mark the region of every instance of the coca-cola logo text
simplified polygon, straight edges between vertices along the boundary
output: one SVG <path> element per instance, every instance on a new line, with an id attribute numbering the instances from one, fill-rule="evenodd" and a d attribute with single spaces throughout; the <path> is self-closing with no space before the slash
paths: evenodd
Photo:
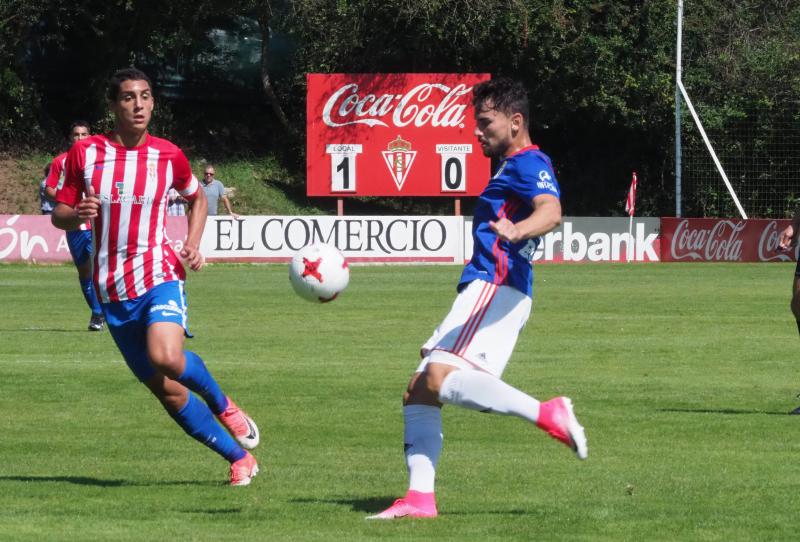
<path id="1" fill-rule="evenodd" d="M 437 83 L 423 83 L 413 88 L 404 94 L 358 95 L 359 87 L 355 82 L 343 86 L 334 92 L 325 104 L 322 117 L 325 124 L 330 127 L 339 127 L 356 124 L 364 124 L 371 127 L 378 125 L 388 127 L 387 121 L 382 120 L 391 113 L 391 122 L 396 127 L 404 127 L 412 124 L 418 128 L 429 124 L 433 127 L 463 127 L 467 104 L 463 103 L 463 99 L 472 89 L 461 83 L 452 88 L 446 85 Z M 442 96 L 438 103 L 432 103 L 435 96 L 434 91 Z"/>
<path id="2" fill-rule="evenodd" d="M 740 261 L 742 256 L 742 241 L 739 236 L 745 228 L 746 223 L 741 221 L 721 220 L 715 223 L 710 229 L 698 228 L 690 228 L 688 220 L 683 220 L 676 226 L 671 245 L 671 255 L 674 260 L 690 259 L 716 261 Z"/>

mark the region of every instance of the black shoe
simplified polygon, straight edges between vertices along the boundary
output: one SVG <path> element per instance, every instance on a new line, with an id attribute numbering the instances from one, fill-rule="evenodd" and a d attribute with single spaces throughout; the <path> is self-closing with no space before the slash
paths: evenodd
<path id="1" fill-rule="evenodd" d="M 105 323 L 105 317 L 101 314 L 92 314 L 88 327 L 88 331 L 100 331 L 104 329 Z"/>
<path id="2" fill-rule="evenodd" d="M 800 415 L 800 407 L 798 407 L 796 408 L 790 412 L 788 413 L 791 415 Z M 799 395 L 798 393 L 797 398 L 800 399 L 800 394 Z M 800 321 L 798 321 L 799 323 L 800 325 Z"/>

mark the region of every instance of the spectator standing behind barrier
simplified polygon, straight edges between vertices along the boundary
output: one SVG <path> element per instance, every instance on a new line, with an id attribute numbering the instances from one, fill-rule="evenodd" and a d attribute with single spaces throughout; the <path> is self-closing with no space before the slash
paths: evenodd
<path id="1" fill-rule="evenodd" d="M 228 213 L 235 218 L 239 216 L 233 212 L 229 199 L 225 194 L 225 188 L 222 182 L 215 178 L 215 169 L 212 165 L 208 165 L 205 169 L 202 182 L 202 186 L 207 198 L 208 204 L 208 216 L 214 216 L 218 215 L 218 202 L 222 200 Z"/>
<path id="2" fill-rule="evenodd" d="M 172 216 L 186 216 L 185 204 L 187 200 L 181 196 L 179 192 L 173 188 L 168 191 L 168 200 L 167 215 Z"/>
<path id="3" fill-rule="evenodd" d="M 47 197 L 46 188 L 46 181 L 49 174 L 50 164 L 44 166 L 43 171 L 44 176 L 39 184 L 39 189 L 40 209 L 42 215 L 48 215 L 52 213 L 54 207 L 54 203 Z"/>

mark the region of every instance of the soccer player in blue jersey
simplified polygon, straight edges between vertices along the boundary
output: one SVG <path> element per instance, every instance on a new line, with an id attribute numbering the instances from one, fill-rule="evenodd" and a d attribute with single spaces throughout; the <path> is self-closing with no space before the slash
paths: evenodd
<path id="1" fill-rule="evenodd" d="M 409 477 L 409 489 L 404 497 L 396 500 L 389 508 L 368 519 L 391 519 L 403 517 L 434 517 L 438 514 L 434 492 L 435 470 L 442 448 L 441 406 L 451 404 L 482 412 L 516 416 L 534 424 L 571 448 L 581 460 L 587 458 L 587 443 L 583 428 L 576 418 L 569 398 L 561 397 L 541 402 L 502 381 L 501 377 L 519 334 L 530 314 L 532 299 L 532 258 L 541 236 L 558 226 L 561 220 L 560 191 L 550 160 L 531 140 L 529 133 L 529 105 L 526 91 L 520 83 L 502 78 L 479 83 L 473 90 L 476 124 L 475 134 L 485 155 L 500 160 L 495 173 L 478 200 L 473 221 L 473 256 L 464 269 L 457 288 L 458 294 L 449 313 L 421 349 L 422 361 L 409 383 L 404 398 L 404 448 Z"/>

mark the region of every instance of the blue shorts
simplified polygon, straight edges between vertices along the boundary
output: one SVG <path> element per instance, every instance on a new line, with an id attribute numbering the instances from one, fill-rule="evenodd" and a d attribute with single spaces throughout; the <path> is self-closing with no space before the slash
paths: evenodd
<path id="1" fill-rule="evenodd" d="M 87 259 L 91 258 L 93 254 L 92 234 L 91 230 L 74 230 L 66 232 L 66 239 L 71 255 L 76 266 L 83 264 Z"/>
<path id="2" fill-rule="evenodd" d="M 185 334 L 189 337 L 186 297 L 182 281 L 170 281 L 156 286 L 141 296 L 131 300 L 102 304 L 109 331 L 123 356 L 128 366 L 140 381 L 145 381 L 155 375 L 156 371 L 152 366 L 147 354 L 147 330 L 150 325 L 157 322 L 172 322 L 182 326 Z"/>

